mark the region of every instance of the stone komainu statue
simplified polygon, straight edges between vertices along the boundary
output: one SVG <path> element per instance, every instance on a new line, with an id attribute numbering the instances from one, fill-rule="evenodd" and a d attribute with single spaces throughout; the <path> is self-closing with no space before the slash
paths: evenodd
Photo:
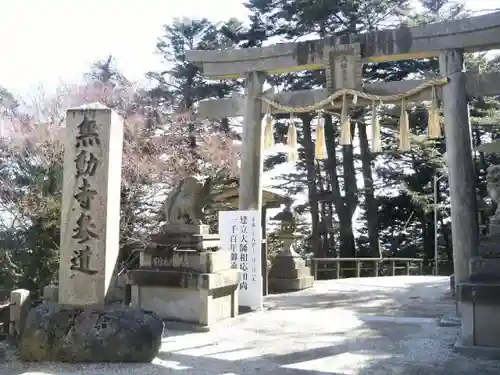
<path id="1" fill-rule="evenodd" d="M 201 184 L 195 177 L 188 177 L 182 181 L 177 187 L 170 192 L 163 206 L 163 215 L 167 225 L 172 224 L 190 224 L 199 225 L 203 224 L 204 218 L 204 209 L 211 186 L 211 180 L 207 179 L 205 183 Z"/>
<path id="2" fill-rule="evenodd" d="M 492 200 L 497 204 L 497 208 L 495 213 L 490 219 L 489 231 L 489 235 L 500 235 L 500 165 L 490 165 L 487 170 L 487 187 L 488 193 Z"/>

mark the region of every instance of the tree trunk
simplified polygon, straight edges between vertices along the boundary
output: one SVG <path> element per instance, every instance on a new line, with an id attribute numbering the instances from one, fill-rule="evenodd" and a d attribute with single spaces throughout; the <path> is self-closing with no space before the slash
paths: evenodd
<path id="1" fill-rule="evenodd" d="M 372 157 L 369 146 L 366 129 L 366 123 L 363 121 L 358 121 L 358 130 L 360 142 L 360 147 L 364 185 L 365 204 L 369 242 L 369 256 L 378 258 L 379 254 L 378 214 L 377 205 L 374 195 L 374 187 L 372 171 Z"/>
<path id="2" fill-rule="evenodd" d="M 312 235 L 311 242 L 313 247 L 313 251 L 316 256 L 319 256 L 322 248 L 321 244 L 319 226 L 319 205 L 316 181 L 316 177 L 314 153 L 314 146 L 311 133 L 311 123 L 312 117 L 308 114 L 300 115 L 303 125 L 304 140 L 303 145 L 305 152 L 305 162 L 307 178 L 308 194 L 312 226 Z"/>
<path id="3" fill-rule="evenodd" d="M 429 260 L 434 258 L 434 231 L 433 214 L 431 215 L 427 214 L 421 211 L 417 216 L 420 222 L 422 230 L 422 253 L 424 261 L 424 265 L 428 264 Z M 413 257 L 418 257 L 420 254 L 416 253 L 411 255 Z"/>
<path id="4" fill-rule="evenodd" d="M 323 213 L 322 211 L 324 227 L 323 228 L 324 232 L 323 237 L 323 252 L 325 255 L 325 257 L 333 257 L 337 256 L 337 251 L 335 247 L 334 217 L 334 211 L 333 206 L 331 200 L 323 200 L 322 205 Z M 330 185 L 328 180 L 323 181 L 321 174 L 321 170 L 320 165 L 317 165 L 316 172 L 318 177 L 318 181 L 320 188 L 320 192 L 324 197 L 327 191 L 331 191 Z"/>
<path id="5" fill-rule="evenodd" d="M 445 252 L 448 263 L 451 267 L 453 267 L 452 256 L 453 258 L 452 252 L 452 248 L 450 232 L 450 225 L 449 223 L 445 224 L 443 218 L 441 217 L 439 221 L 440 221 L 441 234 L 443 237 L 443 242 L 445 246 Z"/>
<path id="6" fill-rule="evenodd" d="M 352 225 L 352 216 L 356 207 L 357 201 L 357 194 L 353 194 L 353 188 L 352 179 L 354 179 L 354 189 L 356 185 L 352 148 L 352 146 L 344 146 L 344 181 L 346 193 L 346 197 L 342 196 L 338 179 L 336 153 L 335 132 L 333 128 L 331 116 L 325 116 L 325 135 L 328 155 L 327 168 L 331 184 L 331 200 L 333 203 L 339 219 L 340 241 L 340 249 L 339 253 L 341 257 L 355 257 L 355 243 Z M 347 197 L 351 197 L 350 201 Z"/>

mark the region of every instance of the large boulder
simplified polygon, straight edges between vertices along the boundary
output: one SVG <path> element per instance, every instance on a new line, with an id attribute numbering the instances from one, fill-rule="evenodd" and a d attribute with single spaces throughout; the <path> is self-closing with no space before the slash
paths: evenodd
<path id="1" fill-rule="evenodd" d="M 51 302 L 35 307 L 29 312 L 21 339 L 20 348 L 20 356 L 23 361 L 55 361 L 76 363 L 77 362 L 151 362 L 156 356 L 160 348 L 164 325 L 162 319 L 153 313 L 122 306 L 88 307 L 64 307 Z"/>

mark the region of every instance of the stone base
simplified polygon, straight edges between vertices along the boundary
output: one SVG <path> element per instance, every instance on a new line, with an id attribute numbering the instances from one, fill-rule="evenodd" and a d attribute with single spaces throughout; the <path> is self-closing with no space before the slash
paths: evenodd
<path id="1" fill-rule="evenodd" d="M 498 280 L 500 273 L 500 258 L 486 258 L 478 256 L 470 258 L 470 275 L 469 282 L 476 282 L 480 283 L 485 282 L 495 282 Z"/>
<path id="2" fill-rule="evenodd" d="M 458 289 L 460 305 L 461 321 L 461 335 L 457 349 L 461 348 L 465 351 L 473 351 L 486 353 L 491 352 L 494 358 L 496 352 L 500 353 L 500 283 L 460 283 Z"/>
<path id="3" fill-rule="evenodd" d="M 500 234 L 493 234 L 481 238 L 480 241 L 477 252 L 478 257 L 493 258 L 500 258 L 500 247 L 499 249 L 500 241 Z M 491 226 L 491 221 L 490 224 Z"/>
<path id="4" fill-rule="evenodd" d="M 191 251 L 183 250 L 163 251 L 159 250 L 145 252 L 140 254 L 140 268 L 170 269 L 178 269 L 182 268 L 188 270 L 198 273 L 212 273 L 228 269 L 230 265 L 230 251 L 208 251 L 200 252 L 193 250 Z"/>
<path id="5" fill-rule="evenodd" d="M 69 307 L 48 302 L 37 306 L 29 312 L 21 339 L 20 346 L 20 358 L 25 361 L 50 361 L 75 363 L 82 362 L 151 362 L 156 356 L 160 348 L 164 325 L 161 319 L 153 313 L 121 306 L 90 307 L 86 306 Z"/>
<path id="6" fill-rule="evenodd" d="M 139 269 L 130 271 L 129 276 L 132 284 L 132 306 L 143 309 L 152 311 L 159 315 L 162 319 L 203 326 L 209 326 L 219 321 L 238 316 L 238 288 L 241 275 L 240 271 L 231 269 L 214 273 L 195 274 L 178 270 L 153 270 Z"/>
<path id="7" fill-rule="evenodd" d="M 161 232 L 150 235 L 150 243 L 145 251 L 150 252 L 159 249 L 164 249 L 174 247 L 178 249 L 187 250 L 191 249 L 193 250 L 200 251 L 215 250 L 220 248 L 220 236 L 217 234 L 209 234 L 209 225 L 168 225 L 163 228 Z"/>
<path id="8" fill-rule="evenodd" d="M 453 348 L 456 352 L 469 357 L 476 358 L 483 358 L 496 360 L 500 359 L 500 348 L 491 347 L 471 346 L 464 345 L 460 339 L 454 344 Z"/>
<path id="9" fill-rule="evenodd" d="M 296 291 L 312 287 L 314 282 L 314 278 L 311 274 L 310 268 L 306 266 L 305 260 L 300 257 L 287 254 L 285 255 L 279 255 L 275 258 L 269 274 L 268 284 L 271 291 L 278 293 Z"/>
<path id="10" fill-rule="evenodd" d="M 456 312 L 451 314 L 445 315 L 440 319 L 439 324 L 440 327 L 457 327 L 461 325 L 461 320 L 460 318 L 456 316 Z"/>
<path id="11" fill-rule="evenodd" d="M 268 281 L 269 289 L 274 292 L 281 293 L 296 291 L 305 289 L 313 287 L 314 282 L 314 276 L 305 276 L 303 277 L 294 279 L 278 278 L 269 278 Z"/>
<path id="12" fill-rule="evenodd" d="M 43 290 L 42 300 L 48 302 L 58 302 L 58 296 L 59 294 L 57 285 L 50 284 L 50 285 L 44 287 Z"/>
<path id="13" fill-rule="evenodd" d="M 188 234 L 209 235 L 209 225 L 201 224 L 202 225 L 188 224 L 168 224 L 163 227 L 162 233 L 169 235 Z"/>

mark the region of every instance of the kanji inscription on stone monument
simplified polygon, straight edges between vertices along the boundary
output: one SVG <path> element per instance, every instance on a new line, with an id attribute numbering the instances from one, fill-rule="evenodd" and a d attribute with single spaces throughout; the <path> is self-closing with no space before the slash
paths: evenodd
<path id="1" fill-rule="evenodd" d="M 110 109 L 99 105 L 93 105 L 82 108 L 68 110 L 66 119 L 67 135 L 65 150 L 62 215 L 61 230 L 61 252 L 59 282 L 59 302 L 63 304 L 82 305 L 103 304 L 115 268 L 119 247 L 120 186 L 123 133 L 122 119 Z"/>
<path id="2" fill-rule="evenodd" d="M 78 134 L 76 138 L 77 142 L 76 143 L 76 148 L 91 146 L 99 146 L 100 144 L 99 136 L 97 130 L 97 123 L 95 119 L 91 119 L 88 117 L 84 116 L 82 122 L 77 126 Z"/>
<path id="3" fill-rule="evenodd" d="M 75 165 L 76 171 L 78 177 L 83 176 L 94 176 L 97 169 L 99 165 L 99 161 L 95 155 L 95 154 L 86 150 L 80 150 L 76 157 L 75 161 Z"/>
<path id="4" fill-rule="evenodd" d="M 75 255 L 70 259 L 71 265 L 70 269 L 84 273 L 89 275 L 93 275 L 97 273 L 97 270 L 91 269 L 90 265 L 90 261 L 92 252 L 89 245 L 85 245 L 83 249 L 75 251 Z"/>
<path id="5" fill-rule="evenodd" d="M 82 179 L 82 185 L 78 187 L 78 191 L 76 195 L 74 197 L 78 202 L 81 208 L 86 210 L 90 210 L 90 208 L 91 202 L 96 195 L 97 195 L 97 191 L 92 188 L 88 180 L 88 179 L 83 178 L 85 179 Z"/>
<path id="6" fill-rule="evenodd" d="M 92 239 L 97 239 L 98 235 L 95 232 L 96 227 L 90 213 L 92 200 L 97 195 L 97 191 L 93 189 L 88 177 L 94 176 L 99 166 L 99 160 L 92 151 L 81 149 L 77 155 L 75 160 L 76 178 L 80 177 L 82 185 L 78 189 L 78 193 L 73 196 L 79 204 L 81 211 L 80 216 L 76 222 L 76 226 L 73 230 L 74 234 L 72 238 L 82 247 L 74 251 L 74 255 L 70 260 L 71 265 L 70 270 L 81 272 L 88 275 L 92 275 L 97 274 L 97 270 L 91 268 L 92 249 L 89 243 Z M 84 114 L 83 120 L 78 127 L 76 149 L 91 147 L 99 147 L 100 143 L 95 120 L 91 120 Z"/>

